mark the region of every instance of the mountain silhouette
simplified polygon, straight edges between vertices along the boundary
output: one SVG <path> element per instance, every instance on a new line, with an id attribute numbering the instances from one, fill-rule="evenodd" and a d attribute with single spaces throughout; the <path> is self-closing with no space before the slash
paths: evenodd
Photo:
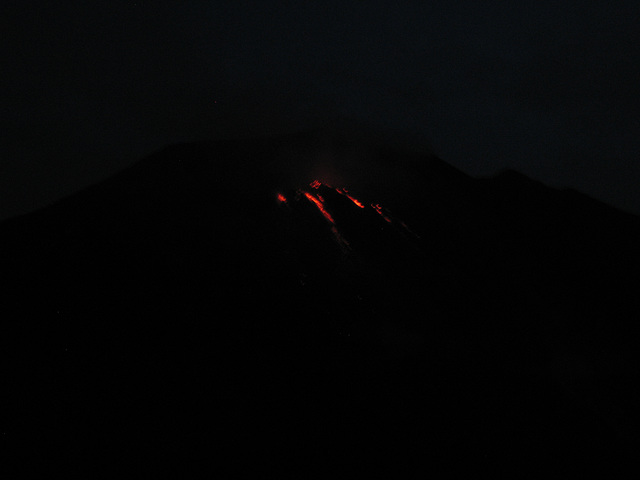
<path id="1" fill-rule="evenodd" d="M 580 469 L 622 469 L 631 456 L 635 376 L 640 254 L 640 220 L 572 190 L 555 190 L 512 170 L 485 179 L 471 178 L 433 155 L 408 151 L 371 136 L 329 129 L 263 138 L 182 144 L 165 148 L 109 179 L 36 212 L 0 223 L 3 349 L 6 381 L 4 443 L 26 449 L 48 469 L 55 466 L 89 474 L 165 465 L 182 475 L 204 469 L 230 479 L 259 472 L 287 471 L 296 478 L 357 477 L 375 473 L 388 478 L 493 471 L 533 472 L 567 478 Z"/>

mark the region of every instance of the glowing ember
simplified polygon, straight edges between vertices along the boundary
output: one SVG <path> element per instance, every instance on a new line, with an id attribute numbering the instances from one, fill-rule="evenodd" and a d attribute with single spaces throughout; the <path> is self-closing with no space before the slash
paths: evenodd
<path id="1" fill-rule="evenodd" d="M 279 193 L 277 195 L 277 200 L 282 203 L 286 203 L 287 201 L 286 197 L 283 195 Z"/>
<path id="2" fill-rule="evenodd" d="M 322 183 L 317 180 L 314 180 L 314 181 L 310 183 L 310 185 L 312 188 L 317 189 L 319 188 L 321 184 Z"/>
<path id="3" fill-rule="evenodd" d="M 327 220 L 332 223 L 335 223 L 333 218 L 332 217 L 326 210 L 324 207 L 323 203 L 317 198 L 311 194 L 307 192 L 304 192 L 305 197 L 310 201 L 313 202 Z"/>

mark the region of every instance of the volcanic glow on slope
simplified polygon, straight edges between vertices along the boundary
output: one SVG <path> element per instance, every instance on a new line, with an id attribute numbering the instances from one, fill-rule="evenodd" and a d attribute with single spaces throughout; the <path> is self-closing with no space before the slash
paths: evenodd
<path id="1" fill-rule="evenodd" d="M 341 189 L 339 188 L 335 188 L 336 192 L 345 196 L 351 200 L 354 204 L 360 208 L 365 208 L 365 205 L 357 199 L 350 195 L 349 194 L 347 189 L 345 188 Z"/>
<path id="2" fill-rule="evenodd" d="M 307 192 L 303 192 L 307 199 L 314 203 L 324 216 L 328 220 L 335 225 L 335 222 L 324 206 L 324 198 L 320 195 L 315 196 Z M 346 188 L 335 188 L 334 190 L 338 193 L 350 199 L 357 207 L 364 209 L 365 205 L 360 201 L 351 195 Z M 383 207 L 379 204 L 372 203 L 371 206 L 387 223 L 392 223 L 392 219 L 383 212 Z M 309 184 L 311 188 L 318 190 L 322 184 L 319 180 L 315 179 Z M 327 185 L 326 185 L 328 188 L 333 188 Z"/>
<path id="3" fill-rule="evenodd" d="M 347 194 L 346 196 L 356 205 L 360 208 L 365 208 L 364 203 L 363 205 L 360 201 L 353 197 Z"/>
<path id="4" fill-rule="evenodd" d="M 327 220 L 333 224 L 335 224 L 335 222 L 331 215 L 328 213 L 320 199 L 317 198 L 308 192 L 304 192 L 305 197 L 310 201 L 313 202 Z"/>
<path id="5" fill-rule="evenodd" d="M 378 204 L 373 204 L 372 202 L 371 206 L 377 213 L 381 215 L 384 220 L 388 223 L 391 223 L 391 219 L 383 213 L 383 207 L 382 207 Z"/>
<path id="6" fill-rule="evenodd" d="M 308 186 L 314 190 L 306 191 L 303 189 L 298 189 L 294 198 L 296 202 L 303 196 L 317 208 L 324 217 L 331 225 L 330 229 L 335 239 L 345 253 L 351 250 L 350 243 L 344 238 L 339 230 L 333 217 L 326 208 L 330 207 L 342 208 L 340 202 L 334 204 L 329 190 L 333 190 L 340 195 L 346 197 L 355 205 L 362 210 L 368 207 L 362 202 L 350 194 L 346 188 L 335 188 L 329 185 L 321 183 L 319 180 L 313 180 Z M 405 232 L 419 238 L 419 236 L 410 230 L 406 224 L 400 220 L 392 217 L 391 212 L 377 203 L 371 203 L 370 207 L 378 213 L 382 218 L 387 223 L 402 227 Z M 279 203 L 289 205 L 287 197 L 281 193 L 277 193 L 276 198 Z M 321 195 L 320 192 L 324 192 L 327 197 Z"/>

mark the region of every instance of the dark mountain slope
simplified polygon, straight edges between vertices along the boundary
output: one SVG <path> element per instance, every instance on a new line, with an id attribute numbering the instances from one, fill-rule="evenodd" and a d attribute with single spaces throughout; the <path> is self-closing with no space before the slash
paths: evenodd
<path id="1" fill-rule="evenodd" d="M 579 467 L 622 468 L 633 433 L 634 382 L 640 228 L 638 220 L 574 192 L 553 190 L 512 171 L 485 180 L 472 179 L 434 157 L 388 148 L 374 141 L 324 132 L 251 140 L 177 145 L 163 150 L 109 180 L 33 214 L 4 222 L 0 227 L 3 336 L 9 404 L 5 442 L 31 449 L 42 440 L 39 457 L 75 470 L 88 460 L 90 473 L 111 471 L 104 458 L 176 464 L 183 476 L 189 469 L 270 471 L 274 468 L 297 471 L 299 476 L 360 476 L 370 471 L 399 478 L 412 471 L 449 474 L 494 468 L 569 476 Z"/>

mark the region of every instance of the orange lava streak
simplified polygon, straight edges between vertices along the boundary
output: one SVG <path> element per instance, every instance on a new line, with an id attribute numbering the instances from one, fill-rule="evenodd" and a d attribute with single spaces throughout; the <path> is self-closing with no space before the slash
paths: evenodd
<path id="1" fill-rule="evenodd" d="M 356 205 L 360 208 L 365 208 L 364 204 L 363 204 L 358 200 L 351 196 L 347 194 L 346 196 Z"/>
<path id="2" fill-rule="evenodd" d="M 324 206 L 320 200 L 311 194 L 307 192 L 304 192 L 305 197 L 310 201 L 313 202 L 327 220 L 333 224 L 335 223 L 334 219 L 332 217 L 326 210 Z"/>
<path id="3" fill-rule="evenodd" d="M 345 188 L 335 188 L 336 192 L 347 197 L 348 198 L 356 205 L 360 208 L 365 208 L 365 205 L 357 199 L 352 196 L 348 194 L 348 190 Z"/>
<path id="4" fill-rule="evenodd" d="M 383 208 L 378 204 L 373 204 L 372 202 L 371 206 L 377 213 L 381 215 L 384 220 L 388 223 L 391 223 L 391 219 L 384 214 L 383 212 Z"/>

